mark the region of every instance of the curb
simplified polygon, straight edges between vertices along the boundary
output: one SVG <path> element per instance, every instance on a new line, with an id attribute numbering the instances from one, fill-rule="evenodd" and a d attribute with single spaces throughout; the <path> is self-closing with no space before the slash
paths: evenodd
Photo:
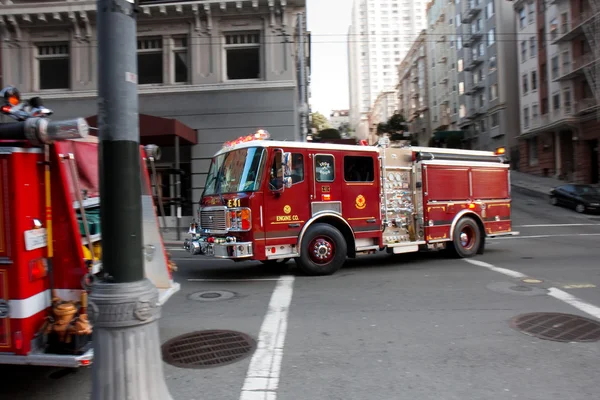
<path id="1" fill-rule="evenodd" d="M 530 189 L 530 188 L 517 185 L 511 185 L 512 190 L 516 192 L 534 197 L 546 199 L 547 201 L 548 197 L 548 193 L 544 192 L 534 189 Z"/>

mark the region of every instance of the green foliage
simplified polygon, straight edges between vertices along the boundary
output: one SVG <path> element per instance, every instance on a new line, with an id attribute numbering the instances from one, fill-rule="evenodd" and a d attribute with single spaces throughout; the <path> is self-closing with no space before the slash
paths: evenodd
<path id="1" fill-rule="evenodd" d="M 318 132 L 324 129 L 328 129 L 332 127 L 331 126 L 328 121 L 326 117 L 322 114 L 318 112 L 315 112 L 311 114 L 312 118 L 311 119 L 311 127 L 316 129 Z"/>
<path id="2" fill-rule="evenodd" d="M 391 116 L 387 122 L 388 128 L 391 132 L 405 131 L 408 127 L 406 125 L 406 121 L 404 117 L 400 114 L 397 113 L 392 116 Z"/>

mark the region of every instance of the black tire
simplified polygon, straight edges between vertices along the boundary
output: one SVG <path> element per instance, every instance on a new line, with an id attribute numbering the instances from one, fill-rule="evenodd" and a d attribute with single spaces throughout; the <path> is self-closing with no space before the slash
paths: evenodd
<path id="1" fill-rule="evenodd" d="M 469 217 L 464 217 L 459 220 L 454 229 L 453 236 L 453 241 L 449 243 L 450 247 L 454 254 L 460 258 L 471 258 L 477 254 L 483 240 L 481 231 L 475 220 Z"/>
<path id="2" fill-rule="evenodd" d="M 300 270 L 307 275 L 315 276 L 332 275 L 342 267 L 345 262 L 347 255 L 347 245 L 344 237 L 340 231 L 331 225 L 322 223 L 316 223 L 308 228 L 301 244 L 301 248 L 300 257 L 295 260 Z"/>
<path id="3" fill-rule="evenodd" d="M 575 210 L 578 213 L 585 213 L 586 209 L 585 205 L 580 203 L 576 205 Z"/>

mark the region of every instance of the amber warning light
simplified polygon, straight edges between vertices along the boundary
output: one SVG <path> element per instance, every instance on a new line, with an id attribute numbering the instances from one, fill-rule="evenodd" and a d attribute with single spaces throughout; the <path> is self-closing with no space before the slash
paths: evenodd
<path id="1" fill-rule="evenodd" d="M 495 154 L 500 155 L 504 155 L 506 151 L 505 147 L 500 147 L 496 149 Z"/>

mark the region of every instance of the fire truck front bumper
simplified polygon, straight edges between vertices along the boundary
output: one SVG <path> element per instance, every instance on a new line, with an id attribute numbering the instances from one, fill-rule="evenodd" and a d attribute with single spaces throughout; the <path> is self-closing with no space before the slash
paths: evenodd
<path id="1" fill-rule="evenodd" d="M 231 259 L 250 258 L 254 256 L 252 242 L 209 242 L 207 238 L 199 238 L 190 240 L 184 245 L 192 255 L 201 255 L 224 259 Z"/>

